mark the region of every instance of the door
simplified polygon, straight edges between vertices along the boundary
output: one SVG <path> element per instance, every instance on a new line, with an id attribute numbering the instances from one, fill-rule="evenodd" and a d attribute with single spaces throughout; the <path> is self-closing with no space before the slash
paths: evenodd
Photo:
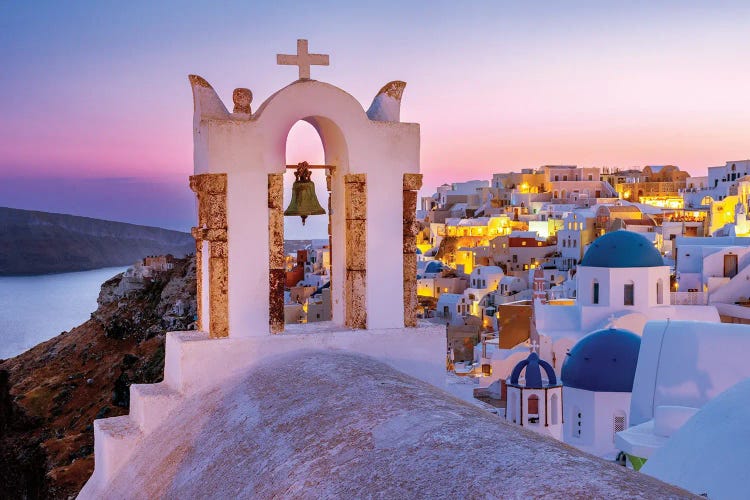
<path id="1" fill-rule="evenodd" d="M 733 278 L 737 274 L 738 262 L 738 256 L 735 254 L 725 254 L 724 257 L 724 277 Z"/>

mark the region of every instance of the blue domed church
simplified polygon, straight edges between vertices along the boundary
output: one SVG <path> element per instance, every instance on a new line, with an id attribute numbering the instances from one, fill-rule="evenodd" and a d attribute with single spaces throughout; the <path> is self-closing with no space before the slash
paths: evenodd
<path id="1" fill-rule="evenodd" d="M 572 347 L 563 363 L 561 377 L 563 386 L 564 412 L 563 440 L 580 449 L 599 456 L 614 458 L 618 451 L 614 444 L 615 434 L 628 426 L 631 396 L 642 337 L 624 329 L 608 328 L 591 333 L 582 338 Z"/>
<path id="2" fill-rule="evenodd" d="M 670 277 L 669 268 L 658 251 L 650 241 L 640 234 L 624 230 L 617 230 L 599 237 L 590 245 L 577 269 L 577 302 L 580 306 L 581 326 L 583 331 L 590 331 L 603 323 L 612 313 L 633 312 L 642 311 L 648 308 L 670 305 L 669 291 Z"/>

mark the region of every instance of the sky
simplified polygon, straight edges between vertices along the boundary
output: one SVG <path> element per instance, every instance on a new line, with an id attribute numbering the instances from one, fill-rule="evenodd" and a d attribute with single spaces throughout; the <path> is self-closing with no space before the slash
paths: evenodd
<path id="1" fill-rule="evenodd" d="M 187 74 L 199 74 L 210 82 L 230 109 L 235 86 L 252 89 L 254 110 L 273 92 L 297 79 L 296 67 L 275 65 L 276 53 L 295 53 L 297 38 L 309 38 L 310 52 L 330 54 L 330 67 L 312 67 L 312 77 L 339 86 L 357 98 L 366 110 L 380 86 L 394 79 L 407 81 L 400 119 L 421 124 L 421 166 L 427 195 L 443 182 L 490 178 L 492 174 L 551 164 L 624 167 L 674 163 L 694 175 L 705 175 L 707 167 L 750 157 L 750 77 L 749 48 L 750 2 L 542 2 L 401 2 L 283 1 L 268 2 L 1 2 L 0 16 L 0 205 L 75 214 L 185 230 L 195 224 L 195 205 L 187 180 L 192 171 L 192 98 Z M 289 162 L 322 162 L 322 147 L 312 128 L 302 123 L 291 131 L 287 146 Z M 310 218 L 306 229 L 290 223 L 289 232 L 296 237 L 323 237 L 326 223 Z"/>

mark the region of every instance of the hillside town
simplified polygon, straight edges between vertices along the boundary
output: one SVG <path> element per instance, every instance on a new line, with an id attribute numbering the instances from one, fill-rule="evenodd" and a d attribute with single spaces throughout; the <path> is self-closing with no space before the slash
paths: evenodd
<path id="1" fill-rule="evenodd" d="M 750 343 L 750 224 L 747 217 L 750 199 L 750 159 L 709 168 L 706 176 L 694 177 L 672 165 L 625 169 L 552 165 L 493 175 L 491 179 L 440 185 L 432 195 L 423 197 L 415 216 L 420 228 L 416 236 L 418 317 L 423 321 L 446 325 L 448 376 L 466 378 L 458 387 L 470 388 L 470 399 L 509 422 L 566 443 L 590 454 L 675 482 L 675 462 L 684 450 L 670 446 L 670 437 L 719 394 L 750 376 L 750 365 L 744 362 Z M 289 324 L 331 320 L 330 245 L 319 243 L 286 256 L 285 322 Z M 695 424 L 697 433 L 710 432 L 710 424 Z M 703 372 L 705 363 L 713 363 L 711 371 Z M 689 388 L 674 387 L 676 379 Z M 713 418 L 721 418 L 721 410 L 714 410 Z"/>
<path id="2" fill-rule="evenodd" d="M 447 366 L 454 375 L 472 379 L 473 394 L 509 422 L 546 435 L 593 454 L 672 481 L 678 452 L 670 448 L 670 436 L 720 393 L 750 376 L 750 367 L 745 360 L 750 339 L 750 226 L 747 217 L 750 194 L 750 161 L 746 160 L 709 168 L 706 176 L 694 177 L 672 165 L 626 169 L 550 166 L 492 175 L 492 179 L 444 184 L 422 199 L 418 217 L 423 229 L 417 235 L 419 313 L 422 318 L 447 325 Z M 711 432 L 703 427 L 694 432 Z"/>

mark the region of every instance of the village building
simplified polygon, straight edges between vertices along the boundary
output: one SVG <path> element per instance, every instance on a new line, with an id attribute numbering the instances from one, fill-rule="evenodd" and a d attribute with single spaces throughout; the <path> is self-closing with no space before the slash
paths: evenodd
<path id="1" fill-rule="evenodd" d="M 643 168 L 639 177 L 634 179 L 630 177 L 623 182 L 617 183 L 615 188 L 621 199 L 634 202 L 647 204 L 663 208 L 680 209 L 684 207 L 683 199 L 681 193 L 686 189 L 689 173 L 680 170 L 678 166 L 670 165 L 648 166 Z"/>
<path id="2" fill-rule="evenodd" d="M 622 329 L 606 328 L 589 334 L 578 341 L 568 352 L 562 367 L 561 376 L 563 386 L 564 422 L 562 439 L 572 446 L 598 456 L 614 459 L 619 451 L 615 446 L 615 434 L 628 428 L 631 397 L 641 341 L 638 335 Z"/>
<path id="3" fill-rule="evenodd" d="M 708 172 L 706 186 L 701 188 L 697 186 L 682 192 L 686 207 L 694 207 L 707 206 L 713 201 L 720 201 L 731 195 L 736 194 L 737 184 L 740 179 L 750 174 L 750 160 L 745 160 L 741 161 L 728 161 L 724 166 L 708 167 Z"/>
<path id="4" fill-rule="evenodd" d="M 542 263 L 553 257 L 556 250 L 556 244 L 553 239 L 540 238 L 536 232 L 526 231 L 514 231 L 506 236 L 499 236 L 490 241 L 490 251 L 491 261 L 505 269 L 506 274 L 513 275 L 526 279 L 526 271 L 535 268 Z"/>
<path id="5" fill-rule="evenodd" d="M 567 271 L 576 267 L 584 255 L 584 250 L 597 236 L 595 228 L 595 217 L 592 209 L 580 209 L 572 211 L 563 218 L 563 227 L 557 233 L 557 251 L 559 256 L 556 260 L 557 267 L 563 271 Z"/>

